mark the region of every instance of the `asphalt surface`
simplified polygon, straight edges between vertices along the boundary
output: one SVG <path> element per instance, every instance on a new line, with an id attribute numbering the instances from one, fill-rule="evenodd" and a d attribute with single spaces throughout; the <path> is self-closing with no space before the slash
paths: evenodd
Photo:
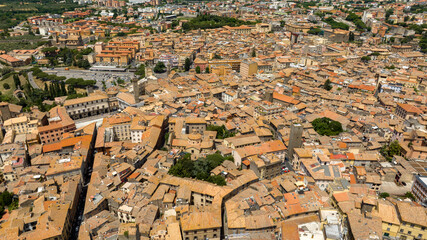
<path id="1" fill-rule="evenodd" d="M 85 80 L 96 80 L 96 85 L 99 89 L 103 89 L 103 80 L 105 83 L 107 88 L 112 87 L 114 81 L 116 81 L 120 78 L 126 82 L 130 82 L 130 80 L 134 77 L 134 73 L 130 72 L 121 72 L 99 71 L 83 70 L 77 69 L 73 69 L 65 70 L 65 68 L 42 68 L 42 71 L 49 74 L 54 74 L 58 76 L 63 76 L 67 78 L 82 78 Z"/>
<path id="2" fill-rule="evenodd" d="M 35 82 L 33 77 L 32 72 L 28 72 L 28 79 L 31 86 L 36 89 L 40 89 L 40 88 Z"/>

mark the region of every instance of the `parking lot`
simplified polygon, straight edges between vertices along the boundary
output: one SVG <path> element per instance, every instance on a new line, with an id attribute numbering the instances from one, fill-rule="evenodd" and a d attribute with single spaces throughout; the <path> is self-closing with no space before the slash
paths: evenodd
<path id="1" fill-rule="evenodd" d="M 42 72 L 43 71 L 48 74 L 54 74 L 58 76 L 64 76 L 68 79 L 69 78 L 82 78 L 85 80 L 96 80 L 96 85 L 100 90 L 103 87 L 102 82 L 105 81 L 107 88 L 113 86 L 113 82 L 119 80 L 117 79 L 121 79 L 126 82 L 130 82 L 130 80 L 134 77 L 134 73 L 130 72 L 121 72 L 99 71 L 83 70 L 73 69 L 65 70 L 65 68 L 42 68 Z"/>

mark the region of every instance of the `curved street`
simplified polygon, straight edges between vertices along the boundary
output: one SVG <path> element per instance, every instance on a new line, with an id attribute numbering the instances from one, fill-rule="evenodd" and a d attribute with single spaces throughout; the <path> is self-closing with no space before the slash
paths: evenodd
<path id="1" fill-rule="evenodd" d="M 41 89 L 40 88 L 35 82 L 33 77 L 32 72 L 28 72 L 28 80 L 32 87 L 37 89 Z"/>

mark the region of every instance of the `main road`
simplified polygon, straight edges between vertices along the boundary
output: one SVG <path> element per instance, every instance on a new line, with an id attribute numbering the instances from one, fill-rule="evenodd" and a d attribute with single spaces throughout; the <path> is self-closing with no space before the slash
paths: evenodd
<path id="1" fill-rule="evenodd" d="M 33 77 L 32 72 L 28 72 L 28 80 L 30 84 L 33 88 L 40 89 L 40 88 L 35 82 Z"/>

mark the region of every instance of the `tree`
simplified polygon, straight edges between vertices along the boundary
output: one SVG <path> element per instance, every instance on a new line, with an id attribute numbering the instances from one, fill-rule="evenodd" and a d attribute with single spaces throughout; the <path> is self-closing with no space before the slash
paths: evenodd
<path id="1" fill-rule="evenodd" d="M 330 91 L 332 88 L 331 81 L 328 79 L 327 79 L 324 84 L 323 87 L 325 90 Z"/>
<path id="2" fill-rule="evenodd" d="M 14 74 L 13 77 L 14 83 L 16 88 L 21 88 L 21 83 L 18 75 L 16 74 Z"/>
<path id="3" fill-rule="evenodd" d="M 389 18 L 394 12 L 395 11 L 391 8 L 386 11 L 385 20 L 387 21 Z"/>
<path id="4" fill-rule="evenodd" d="M 311 27 L 307 32 L 307 33 L 315 35 L 320 35 L 322 31 L 321 28 L 317 27 L 313 28 L 315 27 Z"/>
<path id="5" fill-rule="evenodd" d="M 409 191 L 405 193 L 404 197 L 411 199 L 413 201 L 417 200 L 416 199 L 414 195 L 410 192 Z"/>
<path id="6" fill-rule="evenodd" d="M 349 37 L 349 42 L 354 42 L 354 33 L 351 31 L 350 30 Z"/>
<path id="7" fill-rule="evenodd" d="M 137 75 L 141 78 L 144 78 L 145 76 L 145 66 L 144 64 L 140 64 L 138 67 L 136 72 L 134 73 Z"/>
<path id="8" fill-rule="evenodd" d="M 322 118 L 318 118 L 313 121 L 312 124 L 313 127 L 316 132 L 321 135 L 332 136 L 338 135 L 339 133 L 343 132 L 342 126 L 340 122 L 334 121 L 328 118 L 324 117 Z"/>
<path id="9" fill-rule="evenodd" d="M 386 160 L 391 161 L 395 155 L 400 155 L 401 153 L 401 147 L 398 141 L 396 140 L 387 145 L 387 144 L 383 146 L 380 152 L 386 159 Z"/>
<path id="10" fill-rule="evenodd" d="M 120 85 L 122 85 L 126 82 L 122 79 L 120 77 L 118 80 L 117 78 L 117 83 Z"/>
<path id="11" fill-rule="evenodd" d="M 215 53 L 213 57 L 213 59 L 222 59 L 222 57 L 216 53 Z"/>
<path id="12" fill-rule="evenodd" d="M 4 89 L 8 90 L 9 88 L 10 90 L 10 85 L 8 83 L 4 83 L 3 85 Z"/>
<path id="13" fill-rule="evenodd" d="M 187 153 L 178 160 L 176 164 L 171 167 L 168 173 L 175 176 L 182 177 L 195 178 L 201 180 L 210 182 L 221 186 L 226 184 L 225 179 L 221 176 L 211 176 L 211 171 L 218 166 L 224 162 L 225 158 L 221 154 L 217 153 L 205 156 L 206 158 L 193 161 L 191 159 L 191 154 Z"/>
<path id="14" fill-rule="evenodd" d="M 0 205 L 3 206 L 9 206 L 13 201 L 13 193 L 9 192 L 7 190 L 3 192 L 0 195 Z"/>
<path id="15" fill-rule="evenodd" d="M 65 83 L 64 81 L 61 81 L 60 88 L 61 95 L 59 96 L 66 96 L 67 94 Z"/>
<path id="16" fill-rule="evenodd" d="M 378 195 L 382 198 L 386 198 L 390 196 L 389 193 L 385 192 L 381 193 Z"/>
<path id="17" fill-rule="evenodd" d="M 90 68 L 90 64 L 88 60 L 79 60 L 81 61 L 77 61 L 76 65 L 81 68 L 88 69 Z"/>
<path id="18" fill-rule="evenodd" d="M 127 238 L 129 238 L 129 232 L 128 231 L 124 231 L 124 236 Z"/>
<path id="19" fill-rule="evenodd" d="M 154 70 L 155 73 L 162 73 L 166 72 L 166 67 L 164 63 L 160 61 L 158 62 L 157 63 L 153 70 Z"/>
<path id="20" fill-rule="evenodd" d="M 200 65 L 199 67 L 198 65 L 195 69 L 196 73 L 199 74 L 201 73 Z"/>
<path id="21" fill-rule="evenodd" d="M 212 125 L 208 125 L 206 129 L 208 131 L 216 131 L 217 133 L 216 138 L 221 139 L 222 139 L 235 136 L 235 133 L 231 132 L 226 129 L 224 125 L 220 126 Z"/>
<path id="22" fill-rule="evenodd" d="M 371 60 L 371 57 L 369 56 L 365 56 L 361 57 L 361 59 L 363 62 L 367 62 Z"/>
<path id="23" fill-rule="evenodd" d="M 205 73 L 210 73 L 208 65 L 205 69 Z"/>
<path id="24" fill-rule="evenodd" d="M 252 57 L 256 57 L 256 53 L 255 49 L 252 49 L 252 54 L 251 55 Z"/>
<path id="25" fill-rule="evenodd" d="M 185 61 L 184 67 L 185 71 L 189 71 L 192 63 L 190 59 L 188 58 L 186 58 Z"/>

